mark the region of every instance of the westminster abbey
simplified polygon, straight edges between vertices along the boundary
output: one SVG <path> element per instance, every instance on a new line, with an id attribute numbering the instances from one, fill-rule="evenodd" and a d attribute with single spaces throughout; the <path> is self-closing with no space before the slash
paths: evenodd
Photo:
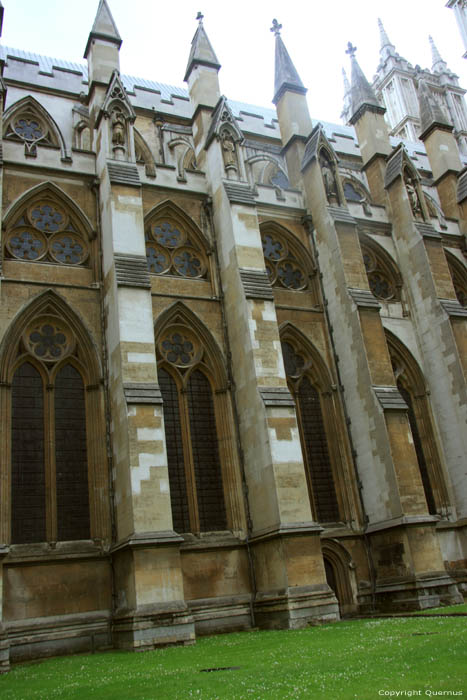
<path id="1" fill-rule="evenodd" d="M 369 84 L 349 43 L 343 126 L 311 120 L 302 83 L 274 19 L 275 65 L 274 110 L 233 102 L 220 93 L 218 59 L 199 14 L 184 77 L 186 90 L 120 73 L 120 35 L 106 0 L 100 0 L 81 64 L 54 60 L 17 49 L 1 48 L 0 118 L 2 123 L 0 311 L 0 670 L 8 670 L 10 661 L 109 647 L 142 650 L 173 643 L 192 644 L 199 635 L 252 628 L 298 628 L 355 614 L 415 610 L 462 602 L 467 586 L 467 441 L 466 418 L 467 322 L 467 116 L 463 90 L 432 41 L 433 69 L 419 69 L 398 54 L 380 22 L 381 52 L 376 78 Z"/>

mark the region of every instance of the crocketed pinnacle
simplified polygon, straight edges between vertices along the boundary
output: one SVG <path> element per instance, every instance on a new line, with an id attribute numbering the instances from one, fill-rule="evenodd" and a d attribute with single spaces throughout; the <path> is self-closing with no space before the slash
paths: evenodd
<path id="1" fill-rule="evenodd" d="M 192 70 L 195 65 L 202 65 L 212 67 L 219 71 L 221 66 L 219 62 L 212 46 L 209 40 L 203 25 L 203 15 L 199 12 L 196 19 L 200 22 L 193 38 L 189 57 L 185 74 L 184 80 L 187 81 Z"/>
<path id="2" fill-rule="evenodd" d="M 418 94 L 420 118 L 421 134 L 422 139 L 436 127 L 446 130 L 452 131 L 453 127 L 442 108 L 437 102 L 424 79 L 420 79 L 418 85 Z"/>
<path id="3" fill-rule="evenodd" d="M 351 116 L 350 121 L 352 124 L 357 121 L 365 107 L 375 112 L 384 113 L 384 109 L 379 104 L 372 88 L 360 67 L 355 56 L 356 49 L 349 41 L 347 52 L 351 58 Z"/>
<path id="4" fill-rule="evenodd" d="M 90 46 L 92 39 L 103 39 L 118 45 L 119 48 L 122 44 L 122 40 L 106 0 L 100 0 L 96 16 L 88 40 L 84 56 L 86 59 Z"/>
<path id="5" fill-rule="evenodd" d="M 431 46 L 432 58 L 432 70 L 435 72 L 441 72 L 447 68 L 447 64 L 442 58 L 437 48 L 431 35 L 430 34 L 429 41 Z"/>
<path id="6" fill-rule="evenodd" d="M 380 18 L 378 18 L 378 23 L 380 34 L 381 45 L 381 49 L 385 48 L 387 46 L 393 46 L 389 39 L 382 22 Z"/>
<path id="7" fill-rule="evenodd" d="M 351 88 L 346 72 L 344 67 L 342 67 L 342 73 L 344 85 L 344 93 L 347 94 L 350 92 Z"/>
<path id="8" fill-rule="evenodd" d="M 302 82 L 294 65 L 282 40 L 279 32 L 281 25 L 279 25 L 275 19 L 271 31 L 274 31 L 276 39 L 275 50 L 275 78 L 273 104 L 277 104 L 283 93 L 288 90 L 294 92 L 305 95 L 307 91 Z"/>

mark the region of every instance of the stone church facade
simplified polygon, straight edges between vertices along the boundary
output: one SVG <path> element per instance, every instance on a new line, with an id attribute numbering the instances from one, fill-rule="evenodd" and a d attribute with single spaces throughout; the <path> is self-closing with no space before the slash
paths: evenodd
<path id="1" fill-rule="evenodd" d="M 277 113 L 226 100 L 219 89 L 219 62 L 199 16 L 186 71 L 187 90 L 122 76 L 119 63 L 120 36 L 106 1 L 101 0 L 85 50 L 86 66 L 2 48 L 1 276 L 0 281 L 0 567 L 1 593 L 0 662 L 6 671 L 10 661 L 111 646 L 142 650 L 170 643 L 193 643 L 200 634 L 251 628 L 295 628 L 368 611 L 414 610 L 461 601 L 467 583 L 466 272 L 467 178 L 449 110 L 449 86 L 439 73 L 419 72 L 413 82 L 420 141 L 403 143 L 390 135 L 381 98 L 364 77 L 350 44 L 351 78 L 347 100 L 349 126 L 311 123 L 304 87 L 273 21 L 276 46 L 274 100 Z"/>

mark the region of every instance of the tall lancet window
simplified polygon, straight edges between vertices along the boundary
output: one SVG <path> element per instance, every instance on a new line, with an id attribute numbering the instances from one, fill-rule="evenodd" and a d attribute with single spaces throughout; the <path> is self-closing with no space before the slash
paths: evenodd
<path id="1" fill-rule="evenodd" d="M 315 518 L 320 522 L 329 523 L 341 520 L 325 425 L 322 407 L 322 398 L 314 376 L 312 359 L 300 348 L 296 346 L 290 338 L 282 342 L 282 351 L 289 388 L 295 399 L 303 454 L 306 468 L 310 498 Z"/>
<path id="2" fill-rule="evenodd" d="M 164 420 L 167 449 L 173 523 L 175 531 L 183 533 L 190 532 L 194 533 L 227 530 L 227 523 L 214 396 L 212 387 L 213 375 L 209 365 L 209 360 L 200 341 L 187 326 L 170 326 L 162 335 L 158 343 L 159 366 L 158 375 L 164 406 Z"/>
<path id="3" fill-rule="evenodd" d="M 83 377 L 84 369 L 79 358 L 76 339 L 68 324 L 54 314 L 38 315 L 25 329 L 18 344 L 16 361 L 11 383 L 11 539 L 13 544 L 86 539 L 90 538 L 90 513 L 89 500 L 85 385 Z"/>

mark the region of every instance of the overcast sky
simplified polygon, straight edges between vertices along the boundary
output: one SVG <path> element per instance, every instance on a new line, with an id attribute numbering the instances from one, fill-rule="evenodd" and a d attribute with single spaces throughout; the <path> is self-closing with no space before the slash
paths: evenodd
<path id="1" fill-rule="evenodd" d="M 379 36 L 377 18 L 381 17 L 386 30 L 397 51 L 414 65 L 431 68 L 431 54 L 428 37 L 431 33 L 441 54 L 451 70 L 459 75 L 461 85 L 467 88 L 467 61 L 461 57 L 464 51 L 453 11 L 445 8 L 446 0 L 290 0 L 238 0 L 226 3 L 220 0 L 107 0 L 123 41 L 120 58 L 122 73 L 182 86 L 192 38 L 197 26 L 195 19 L 198 10 L 203 11 L 205 29 L 222 65 L 220 76 L 221 91 L 230 99 L 271 107 L 274 79 L 274 38 L 270 28 L 275 17 L 283 24 L 281 36 L 307 89 L 312 118 L 339 123 L 343 96 L 342 67 L 348 68 L 349 62 L 344 50 L 349 40 L 358 47 L 357 58 L 368 79 L 372 79 L 379 61 Z M 2 41 L 4 45 L 67 60 L 82 62 L 85 45 L 97 11 L 98 0 L 3 0 L 5 11 Z"/>

